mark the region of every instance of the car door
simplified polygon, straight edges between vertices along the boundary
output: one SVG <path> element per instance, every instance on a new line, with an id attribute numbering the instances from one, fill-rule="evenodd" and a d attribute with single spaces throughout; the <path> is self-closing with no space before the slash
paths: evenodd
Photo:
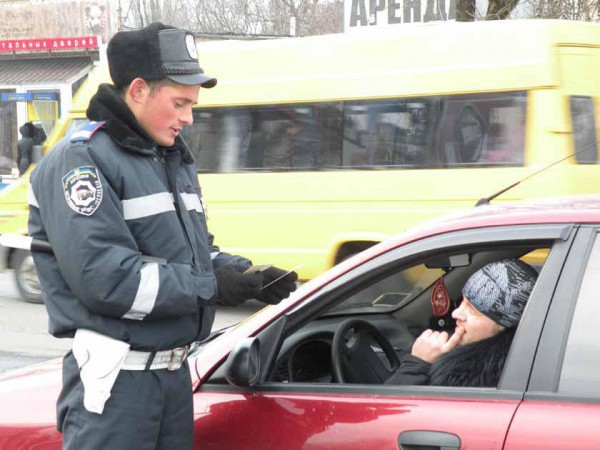
<path id="1" fill-rule="evenodd" d="M 541 330 L 539 315 L 545 316 L 549 303 L 548 292 L 553 292 L 574 234 L 572 227 L 567 225 L 499 227 L 456 232 L 430 238 L 398 248 L 359 267 L 322 289 L 289 314 L 286 319 L 290 328 L 308 320 L 317 304 L 335 299 L 337 291 L 396 260 L 417 260 L 419 255 L 440 253 L 452 248 L 462 248 L 527 244 L 533 242 L 550 242 L 551 248 L 524 315 L 533 326 L 518 330 L 498 388 L 462 388 L 422 386 L 361 385 L 326 383 L 279 383 L 265 381 L 252 388 L 240 388 L 223 384 L 216 376 L 200 387 L 195 396 L 195 427 L 196 448 L 277 449 L 418 449 L 455 448 L 502 449 L 512 419 L 523 397 Z"/>
<path id="2" fill-rule="evenodd" d="M 600 227 L 583 226 L 578 233 L 553 297 L 536 356 L 530 383 L 524 400 L 517 410 L 507 438 L 506 449 L 600 449 L 600 434 L 597 427 L 600 422 L 600 341 L 598 333 L 598 323 L 600 319 L 600 292 L 598 282 L 600 278 Z"/>

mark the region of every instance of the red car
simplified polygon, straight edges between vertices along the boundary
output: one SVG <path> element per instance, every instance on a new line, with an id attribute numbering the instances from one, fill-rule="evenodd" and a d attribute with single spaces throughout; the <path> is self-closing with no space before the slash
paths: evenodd
<path id="1" fill-rule="evenodd" d="M 306 284 L 280 305 L 268 307 L 236 326 L 215 332 L 208 340 L 195 346 L 190 363 L 194 379 L 195 448 L 202 449 L 494 449 L 600 449 L 600 432 L 595 428 L 600 422 L 600 340 L 594 331 L 600 318 L 600 195 L 532 202 L 481 206 L 468 212 L 424 224 L 353 257 Z M 469 388 L 385 385 L 381 382 L 391 371 L 388 358 L 409 351 L 416 336 L 425 328 L 452 329 L 450 315 L 435 317 L 432 290 L 441 277 L 455 308 L 460 300 L 462 287 L 469 276 L 484 264 L 508 257 L 519 257 L 538 267 L 540 274 L 522 318 L 497 388 Z M 7 374 L 0 378 L 0 449 L 60 449 L 61 435 L 55 430 L 55 402 L 61 385 L 60 360 Z M 375 371 L 363 370 L 367 365 Z"/>

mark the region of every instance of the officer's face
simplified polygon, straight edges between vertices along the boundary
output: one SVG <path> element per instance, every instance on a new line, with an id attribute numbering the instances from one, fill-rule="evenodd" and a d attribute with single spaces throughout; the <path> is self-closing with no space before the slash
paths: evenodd
<path id="1" fill-rule="evenodd" d="M 140 125 L 152 139 L 156 143 L 161 146 L 168 147 L 173 145 L 176 137 L 184 126 L 193 124 L 192 107 L 198 100 L 199 86 L 190 86 L 173 83 L 167 83 L 152 91 L 147 84 L 142 88 L 138 104 L 134 113 Z"/>

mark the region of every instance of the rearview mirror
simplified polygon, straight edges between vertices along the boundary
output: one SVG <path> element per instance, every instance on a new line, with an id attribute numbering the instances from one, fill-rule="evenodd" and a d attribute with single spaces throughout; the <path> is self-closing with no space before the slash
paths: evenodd
<path id="1" fill-rule="evenodd" d="M 471 258 L 469 254 L 460 254 L 456 255 L 435 257 L 429 259 L 425 262 L 425 266 L 429 269 L 440 269 L 454 267 L 465 267 L 471 265 Z"/>
<path id="2" fill-rule="evenodd" d="M 236 345 L 230 354 L 226 362 L 226 366 L 225 379 L 232 385 L 240 387 L 252 387 L 258 383 L 260 372 L 260 343 L 257 337 L 251 337 L 240 340 Z"/>

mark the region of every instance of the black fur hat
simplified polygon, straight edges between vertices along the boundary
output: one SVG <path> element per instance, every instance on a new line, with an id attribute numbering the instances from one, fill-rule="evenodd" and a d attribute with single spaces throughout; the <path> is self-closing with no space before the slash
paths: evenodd
<path id="1" fill-rule="evenodd" d="M 22 125 L 19 129 L 19 131 L 23 137 L 34 138 L 37 130 L 34 124 L 30 122 L 26 122 L 26 123 Z"/>
<path id="2" fill-rule="evenodd" d="M 194 36 L 191 32 L 156 22 L 142 29 L 130 31 L 122 31 L 115 34 L 108 44 L 107 52 L 110 74 L 114 84 L 118 88 L 128 85 L 134 78 L 142 78 L 148 81 L 157 80 L 168 78 L 178 83 L 188 85 L 199 85 L 205 88 L 213 88 L 218 80 L 205 74 L 199 65 Z"/>

